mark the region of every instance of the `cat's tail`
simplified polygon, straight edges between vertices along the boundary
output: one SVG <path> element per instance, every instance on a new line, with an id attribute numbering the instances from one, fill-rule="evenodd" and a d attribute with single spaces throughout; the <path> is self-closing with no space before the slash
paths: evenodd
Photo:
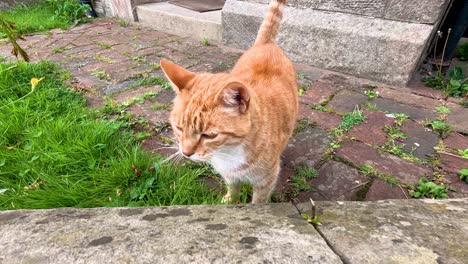
<path id="1" fill-rule="evenodd" d="M 258 45 L 270 43 L 274 43 L 278 32 L 280 24 L 283 14 L 283 9 L 286 4 L 287 0 L 271 0 L 269 6 L 268 13 L 262 23 L 260 28 L 254 45 Z"/>

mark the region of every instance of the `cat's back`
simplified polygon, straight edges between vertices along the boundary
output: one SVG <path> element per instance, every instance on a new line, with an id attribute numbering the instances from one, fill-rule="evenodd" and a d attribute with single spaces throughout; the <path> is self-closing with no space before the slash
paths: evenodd
<path id="1" fill-rule="evenodd" d="M 293 64 L 279 47 L 272 43 L 267 43 L 269 44 L 257 45 L 252 47 L 243 54 L 238 61 L 231 72 L 247 84 L 257 92 L 267 95 L 273 92 L 283 92 L 287 94 L 290 99 L 297 97 L 297 86 L 295 76 L 296 76 Z"/>

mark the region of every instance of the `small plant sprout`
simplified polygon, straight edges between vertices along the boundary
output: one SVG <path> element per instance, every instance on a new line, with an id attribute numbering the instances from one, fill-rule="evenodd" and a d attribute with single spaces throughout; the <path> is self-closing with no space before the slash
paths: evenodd
<path id="1" fill-rule="evenodd" d="M 369 99 L 373 99 L 377 97 L 378 97 L 379 93 L 380 92 L 372 90 L 368 90 L 363 93 L 366 94 Z"/>
<path id="2" fill-rule="evenodd" d="M 466 159 L 468 159 L 468 149 L 463 149 L 465 150 L 458 149 L 457 151 L 459 155 Z"/>
<path id="3" fill-rule="evenodd" d="M 467 184 L 468 182 L 468 168 L 463 168 L 465 169 L 462 169 L 459 171 L 460 175 L 460 179 L 466 182 Z"/>
<path id="4" fill-rule="evenodd" d="M 379 109 L 378 108 L 376 104 L 373 104 L 369 102 L 366 102 L 363 107 L 368 110 L 374 111 Z"/>
<path id="5" fill-rule="evenodd" d="M 442 121 L 438 120 L 435 120 L 428 122 L 427 125 L 431 126 L 433 130 L 438 132 L 441 136 L 443 138 L 444 138 L 451 132 L 452 128 L 450 125 Z"/>
<path id="6" fill-rule="evenodd" d="M 104 71 L 96 71 L 91 73 L 92 76 L 96 77 L 101 80 L 110 80 L 110 76 L 106 73 L 106 71 L 102 70 Z"/>
<path id="7" fill-rule="evenodd" d="M 302 96 L 302 95 L 305 91 L 305 90 L 301 85 L 298 89 L 298 95 L 301 96 Z"/>
<path id="8" fill-rule="evenodd" d="M 127 20 L 121 19 L 120 18 L 118 22 L 119 26 L 124 27 L 126 27 L 131 23 Z"/>
<path id="9" fill-rule="evenodd" d="M 452 111 L 450 109 L 445 106 L 438 106 L 434 108 L 436 109 L 435 110 L 440 113 L 443 114 L 448 114 Z"/>
<path id="10" fill-rule="evenodd" d="M 203 44 L 201 45 L 208 46 L 210 45 L 208 38 L 203 38 L 201 42 Z"/>
<path id="11" fill-rule="evenodd" d="M 316 215 L 316 206 L 313 200 L 310 197 L 311 207 L 311 215 L 304 213 L 300 215 L 308 222 L 314 225 L 315 226 L 319 226 L 321 225 L 320 220 L 320 216 L 318 215 Z"/>
<path id="12" fill-rule="evenodd" d="M 298 73 L 297 74 L 297 78 L 301 80 L 305 78 L 306 75 L 304 74 L 306 73 L 300 72 Z"/>
<path id="13" fill-rule="evenodd" d="M 447 189 L 446 185 L 441 184 L 437 184 L 431 181 L 428 181 L 424 178 L 420 178 L 417 186 L 410 186 L 410 194 L 412 197 L 417 199 L 422 198 L 428 198 L 441 199 L 448 198 Z"/>
<path id="14" fill-rule="evenodd" d="M 343 116 L 341 124 L 339 125 L 339 129 L 343 130 L 344 132 L 348 132 L 351 128 L 362 123 L 363 121 L 367 119 L 367 116 L 362 113 L 359 109 L 360 108 L 356 107 L 353 112 L 351 112 L 347 113 Z"/>

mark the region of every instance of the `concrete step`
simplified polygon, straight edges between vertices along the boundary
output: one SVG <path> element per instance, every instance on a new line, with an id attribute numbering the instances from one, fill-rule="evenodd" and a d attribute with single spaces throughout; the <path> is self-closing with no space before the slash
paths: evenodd
<path id="1" fill-rule="evenodd" d="M 285 8 L 284 16 L 278 36 L 278 43 L 286 52 L 293 61 L 329 70 L 345 73 L 364 78 L 391 84 L 404 85 L 409 81 L 421 58 L 432 33 L 435 29 L 434 25 L 399 21 L 378 17 L 368 16 L 374 13 L 350 14 L 348 9 L 341 12 L 333 12 L 297 6 L 298 2 L 291 1 L 290 5 Z M 223 42 L 228 46 L 245 49 L 253 44 L 259 27 L 268 9 L 267 1 L 259 0 L 227 0 L 222 12 L 223 34 Z"/>
<path id="2" fill-rule="evenodd" d="M 201 13 L 164 2 L 154 3 L 137 6 L 137 13 L 140 22 L 145 25 L 157 30 L 183 36 L 187 36 L 199 39 L 207 38 L 208 40 L 216 42 L 221 42 L 222 35 L 221 16 L 221 10 Z"/>

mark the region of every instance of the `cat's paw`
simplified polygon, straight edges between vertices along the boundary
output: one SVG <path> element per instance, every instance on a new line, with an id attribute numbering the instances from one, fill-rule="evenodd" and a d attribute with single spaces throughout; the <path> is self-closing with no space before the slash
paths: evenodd
<path id="1" fill-rule="evenodd" d="M 222 198 L 221 203 L 224 204 L 231 204 L 232 202 L 231 203 L 232 199 L 231 196 L 228 194 L 227 194 Z"/>
<path id="2" fill-rule="evenodd" d="M 227 194 L 222 198 L 221 203 L 224 204 L 232 204 L 239 203 L 240 201 L 240 197 L 234 197 L 234 198 L 229 194 Z"/>

